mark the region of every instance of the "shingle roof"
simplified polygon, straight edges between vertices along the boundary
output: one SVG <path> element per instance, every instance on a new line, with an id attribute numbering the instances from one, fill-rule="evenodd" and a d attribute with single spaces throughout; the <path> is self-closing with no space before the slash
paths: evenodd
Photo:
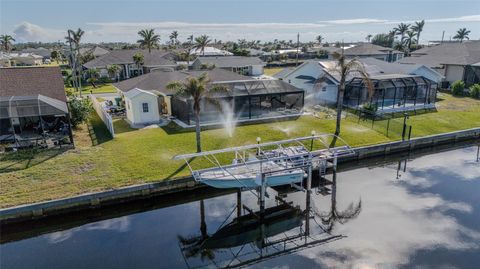
<path id="1" fill-rule="evenodd" d="M 265 64 L 261 59 L 257 57 L 235 56 L 220 56 L 218 57 L 198 57 L 196 61 L 199 61 L 201 65 L 202 64 L 206 64 L 210 65 L 214 64 L 215 66 L 220 68 L 229 67 L 238 67 L 254 65 L 263 65 Z"/>
<path id="2" fill-rule="evenodd" d="M 63 79 L 61 73 L 60 67 L 27 67 L 23 68 L 17 67 L 12 68 L 0 68 L 0 97 L 17 96 L 27 96 L 42 95 L 62 101 L 66 102 L 66 98 Z"/>
<path id="3" fill-rule="evenodd" d="M 389 52 L 398 53 L 402 53 L 391 48 L 379 46 L 374 44 L 368 43 L 363 43 L 353 47 L 345 49 L 344 52 L 345 55 L 354 56 L 359 55 L 385 55 L 389 53 Z"/>
<path id="4" fill-rule="evenodd" d="M 229 71 L 220 69 L 211 69 L 213 70 L 168 71 L 160 71 L 162 70 L 155 71 L 133 78 L 112 84 L 121 91 L 126 92 L 132 89 L 137 88 L 149 91 L 158 91 L 171 96 L 174 93 L 166 89 L 167 84 L 173 81 L 181 81 L 190 76 L 198 76 L 203 73 L 207 73 L 209 78 L 212 82 L 242 80 L 250 80 L 251 78 Z"/>
<path id="5" fill-rule="evenodd" d="M 439 45 L 423 48 L 412 53 L 412 56 L 404 58 L 398 61 L 399 63 L 412 64 L 422 64 L 431 67 L 436 68 L 440 67 L 444 64 L 468 65 L 480 62 L 480 41 L 468 41 L 460 43 L 444 43 Z"/>
<path id="6" fill-rule="evenodd" d="M 88 62 L 83 65 L 86 68 L 103 68 L 109 65 L 116 64 L 134 64 L 133 57 L 136 53 L 142 53 L 144 57 L 144 66 L 148 67 L 157 66 L 171 66 L 175 65 L 174 56 L 171 52 L 167 52 L 154 49 L 149 54 L 148 50 L 141 50 L 134 49 L 130 50 L 114 50 L 107 54 L 101 56 L 93 60 Z"/>
<path id="7" fill-rule="evenodd" d="M 109 53 L 110 51 L 101 47 L 97 46 L 93 47 L 87 48 L 81 48 L 79 53 L 83 55 L 87 53 L 92 53 L 94 57 L 99 57 Z"/>

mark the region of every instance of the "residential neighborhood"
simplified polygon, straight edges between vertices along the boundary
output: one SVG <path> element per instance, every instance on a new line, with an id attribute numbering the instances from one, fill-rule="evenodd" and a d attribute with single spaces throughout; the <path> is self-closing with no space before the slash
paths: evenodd
<path id="1" fill-rule="evenodd" d="M 209 0 L 163 1 L 54 1 L 0 0 L 0 225 L 0 268 L 309 268 L 476 268 L 480 261 L 480 18 L 478 1 L 402 1 L 346 0 L 224 1 Z"/>

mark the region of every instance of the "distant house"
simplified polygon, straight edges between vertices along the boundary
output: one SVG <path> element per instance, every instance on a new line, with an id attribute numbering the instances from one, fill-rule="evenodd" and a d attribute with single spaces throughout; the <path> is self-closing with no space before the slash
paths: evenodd
<path id="1" fill-rule="evenodd" d="M 110 50 L 108 50 L 98 46 L 93 46 L 95 47 L 84 48 L 80 48 L 80 54 L 82 55 L 91 54 L 96 58 L 104 55 L 110 53 Z"/>
<path id="2" fill-rule="evenodd" d="M 449 42 L 423 48 L 413 52 L 410 57 L 406 57 L 398 62 L 405 64 L 419 64 L 424 65 L 436 70 L 436 71 L 445 76 L 445 80 L 450 84 L 457 80 L 463 80 L 466 84 L 467 87 L 476 83 L 480 83 L 480 41 L 466 41 L 462 42 Z"/>
<path id="3" fill-rule="evenodd" d="M 265 63 L 257 57 L 233 56 L 223 56 L 219 57 L 199 57 L 192 63 L 191 67 L 195 70 L 199 70 L 206 66 L 216 66 L 214 67 L 227 70 L 244 75 L 251 76 L 258 76 L 263 74 L 263 70 Z"/>
<path id="4" fill-rule="evenodd" d="M 191 49 L 190 51 L 190 55 L 201 56 L 233 56 L 233 53 L 232 53 L 228 51 L 219 49 L 214 47 L 205 47 L 203 51 L 200 49 Z"/>
<path id="5" fill-rule="evenodd" d="M 16 147 L 27 147 L 36 144 L 42 144 L 49 145 L 69 143 L 73 142 L 72 134 L 69 122 L 69 113 L 62 75 L 59 67 L 35 67 L 21 68 L 18 67 L 14 68 L 0 68 L 0 143 L 9 143 Z"/>
<path id="6" fill-rule="evenodd" d="M 148 50 L 142 50 L 132 49 L 130 50 L 112 50 L 112 51 L 84 64 L 83 67 L 88 70 L 89 69 L 96 68 L 100 73 L 100 77 L 109 77 L 107 68 L 112 64 L 119 65 L 122 69 L 119 76 L 121 80 L 126 79 L 150 72 L 152 70 L 162 68 L 175 68 L 176 64 L 174 60 L 175 56 L 174 53 L 157 50 L 153 50 L 149 53 Z M 142 66 L 137 66 L 132 57 L 137 53 L 141 53 L 144 57 L 144 62 Z"/>
<path id="7" fill-rule="evenodd" d="M 20 53 L 32 53 L 36 55 L 42 56 L 44 61 L 46 60 L 50 60 L 51 58 L 51 52 L 53 52 L 49 49 L 43 48 L 44 47 L 41 47 L 37 48 L 29 48 L 21 50 Z"/>
<path id="8" fill-rule="evenodd" d="M 2 67 L 21 66 L 31 66 L 42 65 L 43 63 L 43 58 L 42 56 L 31 53 L 6 53 L 0 52 L 0 64 Z"/>
<path id="9" fill-rule="evenodd" d="M 404 53 L 400 51 L 395 50 L 391 48 L 384 47 L 369 43 L 360 43 L 360 44 L 344 49 L 344 55 L 348 58 L 358 57 L 361 58 L 373 58 L 384 61 L 389 62 L 394 62 L 398 60 L 403 58 Z"/>
<path id="10" fill-rule="evenodd" d="M 385 112 L 390 111 L 414 109 L 433 106 L 435 100 L 437 83 L 439 83 L 444 77 L 431 68 L 421 65 L 404 65 L 396 63 L 391 63 L 372 58 L 360 58 L 370 78 L 374 82 L 375 92 L 370 101 L 367 97 L 367 89 L 358 75 L 351 76 L 347 78 L 347 88 L 345 94 L 344 104 L 351 107 L 358 108 L 366 102 L 373 102 L 378 105 L 379 110 Z M 324 60 L 320 61 L 307 61 L 298 67 L 293 69 L 287 69 L 273 76 L 304 90 L 306 94 L 306 103 L 310 105 L 323 104 L 336 104 L 337 100 L 338 87 L 340 78 L 338 73 L 335 70 L 336 61 Z"/>
<path id="11" fill-rule="evenodd" d="M 158 122 L 162 115 L 175 117 L 186 125 L 194 125 L 193 101 L 189 98 L 175 95 L 171 90 L 166 89 L 166 85 L 173 81 L 182 81 L 191 76 L 198 76 L 206 71 L 210 80 L 210 85 L 221 85 L 229 90 L 215 95 L 217 105 L 204 101 L 201 110 L 201 123 L 217 123 L 223 119 L 224 111 L 219 110 L 219 105 L 226 108 L 233 113 L 235 119 L 245 121 L 275 117 L 287 117 L 301 114 L 303 107 L 304 91 L 282 81 L 255 79 L 221 69 L 214 69 L 210 70 L 174 71 L 156 71 L 113 84 L 125 98 L 127 119 L 131 125 L 147 124 Z"/>

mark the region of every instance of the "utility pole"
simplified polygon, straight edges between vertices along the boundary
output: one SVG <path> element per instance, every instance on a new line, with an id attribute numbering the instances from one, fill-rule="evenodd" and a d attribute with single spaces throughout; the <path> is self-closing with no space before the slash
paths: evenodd
<path id="1" fill-rule="evenodd" d="M 296 59 L 296 66 L 298 66 L 299 49 L 299 33 L 297 33 L 297 44 Z"/>

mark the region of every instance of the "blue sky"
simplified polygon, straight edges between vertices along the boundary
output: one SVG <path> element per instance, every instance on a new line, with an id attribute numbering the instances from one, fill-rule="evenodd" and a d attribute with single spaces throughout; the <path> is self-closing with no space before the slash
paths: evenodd
<path id="1" fill-rule="evenodd" d="M 206 34 L 215 39 L 232 40 L 243 38 L 251 40 L 295 39 L 298 31 L 302 41 L 312 40 L 317 35 L 322 35 L 330 42 L 340 40 L 347 42 L 364 40 L 366 35 L 387 32 L 400 22 L 410 23 L 417 20 L 426 19 L 426 25 L 422 34 L 421 42 L 440 39 L 444 29 L 446 39 L 452 36 L 458 28 L 465 27 L 471 30 L 470 39 L 480 39 L 480 1 L 466 0 L 358 0 L 354 1 L 338 0 L 334 1 L 308 0 L 241 0 L 203 0 L 151 1 L 75 0 L 0 0 L 0 13 L 1 33 L 11 34 L 19 41 L 56 41 L 62 39 L 67 29 L 80 27 L 86 31 L 84 40 L 88 42 L 113 41 L 135 42 L 138 30 L 144 28 L 155 28 L 165 42 L 171 30 L 179 30 L 180 40 L 184 40 L 191 34 L 195 35 Z"/>

